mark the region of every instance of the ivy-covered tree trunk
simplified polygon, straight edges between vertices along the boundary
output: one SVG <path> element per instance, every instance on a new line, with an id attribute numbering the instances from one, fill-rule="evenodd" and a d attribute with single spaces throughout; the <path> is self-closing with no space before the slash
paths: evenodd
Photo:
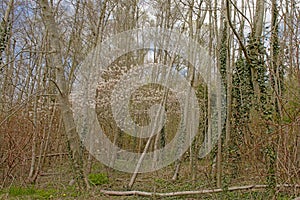
<path id="1" fill-rule="evenodd" d="M 14 4 L 14 0 L 10 0 L 8 4 L 8 6 L 6 10 L 3 18 L 0 24 L 0 60 L 1 58 L 2 60 L 2 54 L 7 45 L 8 40 L 9 24 L 9 16 L 12 10 Z M 0 65 L 1 63 L 1 59 L 0 61 Z"/>
<path id="2" fill-rule="evenodd" d="M 272 0 L 272 23 L 271 44 L 270 49 L 271 67 L 270 71 L 271 77 L 271 87 L 272 85 L 274 95 L 273 96 L 273 103 L 275 107 L 275 109 L 277 120 L 281 119 L 283 115 L 282 110 L 281 101 L 280 103 L 283 90 L 283 84 L 282 82 L 284 73 L 282 64 L 279 58 L 280 50 L 278 32 L 279 32 L 278 21 L 278 11 L 277 0 Z"/>
<path id="3" fill-rule="evenodd" d="M 8 3 L 7 9 L 5 11 L 2 21 L 0 21 L 0 73 L 6 74 L 5 75 L 4 80 L 2 84 L 1 86 L 0 84 L 0 94 L 6 94 L 8 89 L 9 81 L 9 77 L 11 77 L 11 73 L 12 69 L 11 70 L 9 65 L 5 66 L 1 59 L 3 59 L 2 55 L 6 48 L 7 48 L 10 38 L 9 34 L 11 26 L 11 21 L 10 23 L 9 17 L 12 12 L 14 4 L 14 0 L 10 0 Z M 0 95 L 0 102 L 8 102 L 7 98 L 6 100 L 6 95 Z M 0 103 L 0 109 L 2 110 L 6 110 L 8 106 L 5 106 L 5 104 Z"/>
<path id="4" fill-rule="evenodd" d="M 273 89 L 273 96 L 274 101 L 269 103 L 273 103 L 273 111 L 274 109 L 273 119 L 276 123 L 280 123 L 282 116 L 282 112 L 280 99 L 282 88 L 281 81 L 283 77 L 283 72 L 280 68 L 280 64 L 278 59 L 280 47 L 279 48 L 278 35 L 278 9 L 277 0 L 272 0 L 272 24 L 271 29 L 272 27 L 271 42 L 271 67 L 270 71 L 271 75 L 271 86 Z M 274 137 L 270 135 L 269 143 L 267 147 L 267 167 L 268 169 L 267 182 L 271 190 L 274 192 L 277 183 L 276 180 L 276 165 L 277 151 L 275 145 L 277 141 L 278 136 Z M 268 132 L 272 135 L 272 131 L 270 127 L 268 127 Z M 269 115 L 271 116 L 269 112 L 266 118 L 270 121 Z"/>
<path id="5" fill-rule="evenodd" d="M 253 90 L 254 94 L 252 104 L 253 111 L 251 112 L 252 118 L 259 118 L 263 121 L 267 122 L 272 120 L 272 109 L 271 102 L 269 97 L 268 84 L 267 69 L 264 58 L 265 50 L 263 44 L 262 32 L 264 23 L 265 7 L 265 0 L 258 0 L 256 3 L 256 9 L 254 19 L 254 25 L 252 28 L 252 32 L 249 41 L 248 50 L 250 62 L 246 63 L 250 66 L 251 72 L 251 78 Z M 262 134 L 267 134 L 268 141 L 266 141 L 266 144 L 263 149 L 266 159 L 267 183 L 269 186 L 270 190 L 274 192 L 276 188 L 276 179 L 275 175 L 276 169 L 276 156 L 277 158 L 274 142 L 273 133 L 274 131 L 272 127 L 266 123 L 262 128 Z M 272 0 L 274 12 L 276 5 L 276 0 Z M 273 11 L 273 20 L 276 20 L 276 16 Z M 275 43 L 271 44 L 275 46 Z"/>

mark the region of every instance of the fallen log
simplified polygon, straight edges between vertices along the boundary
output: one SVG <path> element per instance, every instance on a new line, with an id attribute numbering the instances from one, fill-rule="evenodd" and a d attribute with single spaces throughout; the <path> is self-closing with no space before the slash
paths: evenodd
<path id="1" fill-rule="evenodd" d="M 245 186 L 241 186 L 229 187 L 227 190 L 218 188 L 216 189 L 206 189 L 194 191 L 181 191 L 177 192 L 159 193 L 154 192 L 136 191 L 118 191 L 100 190 L 100 192 L 106 195 L 113 196 L 140 196 L 149 197 L 153 196 L 162 197 L 183 196 L 188 195 L 197 195 L 204 194 L 217 193 L 225 191 L 231 191 L 252 190 L 258 190 L 263 189 L 268 187 L 268 185 L 249 185 Z M 283 185 L 278 185 L 275 187 L 280 188 L 287 187 L 296 188 L 300 188 L 300 185 L 296 185 L 282 184 Z"/>

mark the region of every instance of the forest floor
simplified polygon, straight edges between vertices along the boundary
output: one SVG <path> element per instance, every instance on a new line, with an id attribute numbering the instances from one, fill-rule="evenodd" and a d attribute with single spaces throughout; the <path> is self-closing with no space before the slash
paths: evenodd
<path id="1" fill-rule="evenodd" d="M 80 193 L 75 185 L 70 184 L 72 172 L 67 161 L 60 164 L 53 164 L 49 163 L 49 166 L 45 168 L 41 176 L 39 176 L 34 186 L 29 186 L 21 181 L 13 183 L 11 186 L 0 189 L 0 200 L 9 199 L 88 199 L 127 199 L 131 200 L 136 199 L 209 199 L 231 200 L 234 199 L 238 200 L 242 199 L 253 200 L 277 199 L 282 200 L 292 200 L 300 195 L 300 188 L 294 189 L 288 189 L 282 188 L 276 191 L 274 196 L 270 195 L 270 191 L 266 189 L 254 190 L 228 191 L 228 187 L 235 186 L 266 184 L 258 175 L 250 180 L 244 178 L 250 174 L 246 172 L 244 177 L 240 174 L 239 177 L 231 178 L 227 180 L 223 180 L 223 192 L 206 194 L 190 195 L 171 197 L 160 197 L 154 196 L 150 197 L 132 196 L 109 196 L 102 193 L 101 190 L 116 191 L 128 191 L 127 186 L 131 178 L 131 174 L 116 171 L 109 169 L 98 163 L 94 163 L 89 178 L 94 183 L 89 190 Z M 214 179 L 210 177 L 210 173 L 206 167 L 197 168 L 196 178 L 192 181 L 188 161 L 182 164 L 179 177 L 177 181 L 171 181 L 174 170 L 174 164 L 155 172 L 149 173 L 139 174 L 131 190 L 158 193 L 185 191 L 197 191 L 205 189 L 215 189 L 215 185 Z"/>

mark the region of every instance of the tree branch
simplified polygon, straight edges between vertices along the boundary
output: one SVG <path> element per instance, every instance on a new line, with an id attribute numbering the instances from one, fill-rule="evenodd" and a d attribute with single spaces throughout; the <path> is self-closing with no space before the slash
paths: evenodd
<path id="1" fill-rule="evenodd" d="M 231 1 L 233 0 L 229 0 L 230 2 L 238 12 L 239 13 L 241 14 L 244 19 L 248 22 L 251 28 L 252 29 L 253 29 L 252 25 L 250 21 L 242 12 L 243 11 L 240 11 L 236 5 Z M 228 6 L 227 7 L 228 9 Z"/>
<path id="2" fill-rule="evenodd" d="M 247 53 L 246 47 L 244 45 L 237 32 L 233 26 L 233 25 L 230 19 L 231 19 L 230 14 L 229 0 L 226 0 L 226 5 L 227 15 L 227 19 L 230 26 L 235 36 L 236 36 L 241 47 L 245 57 L 248 63 L 251 63 L 251 61 Z"/>

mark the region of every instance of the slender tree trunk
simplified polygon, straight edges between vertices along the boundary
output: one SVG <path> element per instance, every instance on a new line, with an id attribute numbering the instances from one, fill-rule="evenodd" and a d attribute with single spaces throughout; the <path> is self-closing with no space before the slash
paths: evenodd
<path id="1" fill-rule="evenodd" d="M 257 0 L 256 3 L 256 7 L 254 19 L 254 26 L 252 32 L 252 40 L 253 45 L 257 45 L 258 48 L 260 43 L 263 27 L 264 22 L 265 6 L 265 0 Z M 260 87 L 258 81 L 259 76 L 257 66 L 256 66 L 258 63 L 252 61 L 258 61 L 259 57 L 259 56 L 258 52 L 253 52 L 258 49 L 253 49 L 251 54 L 250 52 L 251 64 L 251 70 L 252 82 L 254 90 L 254 93 L 256 97 L 257 101 L 253 103 L 259 103 L 260 98 L 261 94 Z"/>
<path id="2" fill-rule="evenodd" d="M 76 130 L 76 127 L 73 116 L 68 97 L 67 82 L 64 73 L 64 67 L 62 61 L 62 46 L 60 42 L 58 27 L 55 21 L 53 12 L 49 5 L 47 0 L 41 0 L 40 3 L 42 14 L 42 18 L 49 33 L 51 50 L 53 51 L 52 58 L 52 64 L 56 71 L 56 83 L 59 91 L 58 96 L 58 104 L 59 102 L 61 112 L 70 150 L 70 155 L 74 172 L 74 175 L 77 181 L 78 185 L 81 190 L 87 188 L 87 182 L 85 179 L 83 171 L 83 167 L 82 150 L 80 146 L 80 139 L 78 134 Z"/>
<path id="3" fill-rule="evenodd" d="M 11 28 L 11 24 L 9 18 L 12 12 L 14 5 L 14 0 L 10 0 L 8 3 L 7 9 L 5 11 L 3 19 L 0 22 L 0 72 L 5 74 L 4 76 L 4 80 L 1 88 L 0 89 L 0 94 L 2 94 L 0 97 L 0 101 L 6 103 L 0 104 L 0 109 L 4 111 L 6 111 L 10 108 L 7 106 L 5 106 L 8 101 L 7 97 L 8 97 L 9 93 L 8 92 L 10 87 L 12 87 L 12 83 L 9 83 L 9 79 L 12 78 L 12 73 L 13 69 L 9 66 L 13 66 L 13 62 L 10 64 L 10 57 L 11 51 L 7 51 L 8 47 L 10 43 L 10 34 L 11 36 L 9 29 Z M 6 64 L 2 63 L 2 54 L 3 52 L 7 52 L 7 57 Z"/>
<path id="4" fill-rule="evenodd" d="M 230 19 L 225 19 L 226 26 L 227 40 L 227 46 L 226 65 L 226 86 L 227 86 L 226 90 L 227 100 L 227 104 L 226 108 L 227 108 L 226 120 L 225 139 L 225 147 L 227 148 L 229 144 L 231 133 L 231 123 L 232 105 L 232 66 L 231 66 L 234 62 L 235 61 L 231 62 L 231 54 L 230 56 L 231 50 L 231 42 L 230 42 L 232 38 L 230 38 L 230 31 L 229 27 L 228 22 Z M 233 55 L 233 60 L 234 58 L 234 56 Z"/>
<path id="5" fill-rule="evenodd" d="M 216 7 L 217 9 L 217 1 L 215 1 L 215 9 L 214 13 L 215 23 L 215 29 L 217 37 L 217 49 L 216 53 L 217 63 L 217 69 L 220 73 L 222 70 L 222 65 L 227 64 L 227 60 L 229 60 L 229 58 L 227 58 L 228 47 L 228 43 L 227 26 L 224 26 L 226 22 L 225 19 L 225 13 L 226 13 L 224 0 L 222 0 L 221 3 L 220 27 L 219 29 L 218 27 L 218 17 Z M 221 189 L 222 183 L 222 140 L 220 136 L 217 145 L 218 143 L 217 156 L 217 187 Z M 218 135 L 220 135 L 221 137 L 222 132 L 222 116 L 221 101 L 220 96 L 217 97 L 218 119 Z M 221 93 L 220 88 L 216 88 L 219 90 L 216 95 L 221 95 Z M 221 50 L 222 46 L 226 52 L 222 55 L 223 52 Z M 220 63 L 225 60 L 224 59 L 226 60 L 225 63 Z M 225 72 L 223 75 L 224 79 L 225 77 Z M 222 56 L 222 61 L 221 59 Z M 226 81 L 225 79 L 224 82 Z"/>

